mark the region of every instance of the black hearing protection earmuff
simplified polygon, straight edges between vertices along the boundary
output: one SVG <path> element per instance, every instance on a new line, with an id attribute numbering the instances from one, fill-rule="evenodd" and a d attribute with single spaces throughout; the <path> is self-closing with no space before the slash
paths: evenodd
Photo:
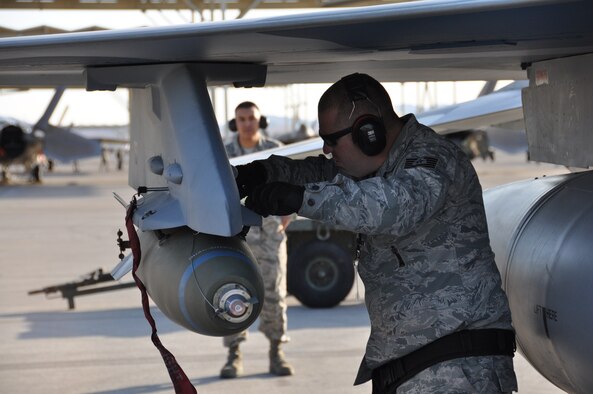
<path id="1" fill-rule="evenodd" d="M 359 116 L 354 122 L 352 126 L 352 137 L 353 141 L 361 150 L 366 156 L 373 156 L 377 155 L 383 151 L 386 145 L 386 130 L 382 119 L 380 115 L 379 107 L 369 99 L 367 93 L 363 76 L 357 72 L 341 78 L 344 84 L 354 109 L 357 101 L 367 100 L 379 111 L 379 116 L 368 114 Z"/>
<path id="2" fill-rule="evenodd" d="M 265 129 L 268 127 L 268 123 L 267 118 L 263 115 L 261 115 L 259 122 L 259 128 L 261 129 Z M 237 128 L 236 121 L 235 117 L 228 122 L 228 127 L 230 131 L 236 132 L 238 130 Z"/>

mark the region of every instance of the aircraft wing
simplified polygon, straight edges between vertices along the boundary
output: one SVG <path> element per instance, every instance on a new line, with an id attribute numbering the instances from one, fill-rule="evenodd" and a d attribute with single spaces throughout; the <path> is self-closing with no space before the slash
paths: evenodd
<path id="1" fill-rule="evenodd" d="M 528 87 L 528 81 L 516 81 L 498 90 L 480 96 L 473 100 L 461 103 L 437 108 L 417 114 L 419 122 L 429 126 L 439 133 L 456 138 L 461 133 L 485 132 L 487 136 L 486 148 L 493 147 L 509 153 L 525 152 L 528 150 L 525 131 L 521 93 L 523 88 Z"/>
<path id="2" fill-rule="evenodd" d="M 587 1 L 511 0 L 458 1 L 438 0 L 405 3 L 264 19 L 240 20 L 165 27 L 7 38 L 0 40 L 0 86 L 54 85 L 58 83 L 104 89 L 115 88 L 115 83 L 106 84 L 90 69 L 127 65 L 149 65 L 169 63 L 211 63 L 263 65 L 266 69 L 266 84 L 308 82 L 332 82 L 344 75 L 355 71 L 366 72 L 383 81 L 525 79 L 524 66 L 537 61 L 593 51 L 593 33 L 590 21 L 593 5 Z M 216 82 L 216 75 L 210 75 L 210 82 Z"/>
<path id="3" fill-rule="evenodd" d="M 45 133 L 44 140 L 44 153 L 50 159 L 62 162 L 69 162 L 75 160 L 99 156 L 101 152 L 101 144 L 97 141 L 83 137 L 63 128 L 48 124 L 42 129 Z"/>
<path id="4" fill-rule="evenodd" d="M 129 130 L 129 125 L 108 125 L 102 126 L 74 126 L 69 128 L 70 131 L 85 138 L 97 141 L 104 145 L 107 144 L 117 146 L 117 145 L 121 146 L 128 145 L 130 141 Z"/>
<path id="5" fill-rule="evenodd" d="M 522 103 L 521 98 L 521 89 L 528 86 L 528 81 L 518 81 L 501 89 L 479 97 L 473 100 L 466 102 L 443 107 L 428 111 L 423 112 L 417 115 L 418 120 L 422 123 L 430 126 L 436 131 L 442 134 L 446 134 L 462 130 L 475 129 L 482 129 L 496 125 L 518 121 L 523 119 Z"/>

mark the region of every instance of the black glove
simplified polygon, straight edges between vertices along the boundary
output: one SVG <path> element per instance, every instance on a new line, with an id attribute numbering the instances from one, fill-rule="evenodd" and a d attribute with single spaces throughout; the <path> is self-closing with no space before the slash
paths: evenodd
<path id="1" fill-rule="evenodd" d="M 249 194 L 246 203 L 246 207 L 265 217 L 269 215 L 287 215 L 298 212 L 302 204 L 305 187 L 282 182 L 272 182 L 270 183 L 261 185 L 254 188 L 252 193 Z"/>
<path id="2" fill-rule="evenodd" d="M 243 165 L 239 165 L 235 167 L 238 173 L 236 180 L 237 185 L 241 199 L 250 194 L 256 186 L 264 184 L 267 179 L 267 173 L 264 165 L 257 161 L 256 161 Z"/>

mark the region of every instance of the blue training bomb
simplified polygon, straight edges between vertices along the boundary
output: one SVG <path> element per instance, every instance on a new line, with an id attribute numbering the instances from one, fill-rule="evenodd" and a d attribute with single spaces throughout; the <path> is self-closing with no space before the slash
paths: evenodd
<path id="1" fill-rule="evenodd" d="M 143 282 L 151 298 L 165 315 L 173 321 L 190 330 L 201 334 L 213 336 L 225 336 L 243 331 L 255 321 L 261 310 L 264 297 L 264 291 L 262 279 L 256 260 L 244 240 L 238 236 L 232 237 L 224 237 L 196 233 L 187 226 L 169 230 L 138 232 L 142 249 L 142 257 L 137 274 Z"/>

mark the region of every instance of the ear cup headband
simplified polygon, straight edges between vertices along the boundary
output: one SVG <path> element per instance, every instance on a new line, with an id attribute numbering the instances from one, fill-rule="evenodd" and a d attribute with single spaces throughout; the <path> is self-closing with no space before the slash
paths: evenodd
<path id="1" fill-rule="evenodd" d="M 261 129 L 265 129 L 268 127 L 268 123 L 267 118 L 263 115 L 261 115 L 259 122 L 259 128 Z M 228 127 L 231 131 L 235 132 L 239 129 L 237 129 L 236 121 L 235 117 L 228 122 Z"/>
<path id="2" fill-rule="evenodd" d="M 380 116 L 370 114 L 366 114 L 357 118 L 352 125 L 352 135 L 353 141 L 361 150 L 366 156 L 375 156 L 382 152 L 386 145 L 386 130 L 383 122 Z M 368 100 L 379 112 L 379 107 L 370 100 L 367 93 L 363 74 L 355 73 L 342 78 L 345 87 L 353 106 L 352 109 L 354 111 L 357 101 Z"/>

